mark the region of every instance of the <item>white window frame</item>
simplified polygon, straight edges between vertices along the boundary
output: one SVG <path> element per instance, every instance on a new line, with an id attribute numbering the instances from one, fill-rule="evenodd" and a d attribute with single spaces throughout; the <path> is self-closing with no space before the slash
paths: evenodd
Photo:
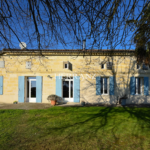
<path id="1" fill-rule="evenodd" d="M 109 78 L 107 77 L 101 77 L 101 80 L 103 80 L 101 86 L 103 86 L 103 92 L 101 92 L 101 95 L 109 95 Z M 107 93 L 104 93 L 104 78 L 107 78 Z M 100 88 L 100 90 L 101 90 L 101 89 Z"/>
<path id="2" fill-rule="evenodd" d="M 69 102 L 73 102 L 74 98 L 74 81 L 73 77 L 69 76 L 65 77 L 65 75 L 62 79 L 62 96 L 64 101 Z M 68 98 L 64 98 L 63 95 L 63 81 L 69 81 L 69 97 Z M 73 81 L 73 96 L 71 99 L 71 90 L 70 85 L 71 87 L 71 81 Z"/>
<path id="3" fill-rule="evenodd" d="M 135 95 L 142 95 L 142 91 L 143 79 L 142 77 L 135 77 Z M 138 79 L 140 79 L 140 93 L 138 93 L 138 86 L 137 88 L 138 83 Z"/>
<path id="4" fill-rule="evenodd" d="M 26 94 L 27 100 L 26 101 L 30 103 L 36 103 L 36 96 L 35 98 L 31 98 L 31 82 L 34 81 L 38 81 L 35 79 L 29 79 L 28 77 L 26 82 L 29 81 L 29 97 L 27 97 L 28 92 L 27 94 L 28 89 L 27 91 L 28 87 L 26 85 Z"/>

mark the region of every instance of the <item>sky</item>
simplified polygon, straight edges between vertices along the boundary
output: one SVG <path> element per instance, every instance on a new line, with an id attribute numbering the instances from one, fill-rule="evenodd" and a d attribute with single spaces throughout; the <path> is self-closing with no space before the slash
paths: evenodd
<path id="1" fill-rule="evenodd" d="M 111 49 L 111 47 L 107 45 L 107 41 L 106 43 L 101 42 L 101 44 L 100 46 L 94 45 L 95 46 L 92 45 L 94 40 L 95 39 L 91 37 L 89 38 L 86 33 L 88 32 L 82 34 L 81 40 L 79 43 L 75 43 L 75 38 L 73 34 L 71 35 L 65 33 L 67 33 L 65 30 L 65 29 L 62 31 L 56 28 L 57 32 L 58 30 L 58 34 L 60 34 L 65 41 L 66 43 L 66 45 L 62 44 L 63 43 L 56 39 L 55 40 L 54 35 L 47 36 L 45 37 L 45 41 L 43 40 L 40 42 L 43 44 L 47 44 L 50 42 L 48 49 L 82 49 L 83 43 L 83 39 L 86 39 L 86 49 L 107 49 Z M 21 42 L 25 42 L 27 44 L 27 48 L 30 49 L 36 49 L 38 48 L 38 44 L 35 38 L 35 34 L 37 34 L 33 31 L 34 27 L 33 25 L 28 19 L 27 21 L 28 25 L 25 26 L 22 19 L 18 20 L 16 22 L 10 21 L 9 22 L 11 26 L 16 32 L 17 35 L 19 35 L 20 42 L 14 34 L 13 35 L 12 33 L 10 38 L 12 41 L 13 45 L 9 46 L 12 48 L 15 48 L 20 49 L 19 44 Z M 133 42 L 131 43 L 133 31 L 128 31 L 127 36 L 124 43 L 122 42 L 120 45 L 119 40 L 116 43 L 115 49 L 135 49 L 135 45 Z M 143 2 L 145 1 L 140 0 L 138 4 L 139 5 L 138 9 L 136 9 L 134 13 L 137 16 L 142 8 Z M 1 36 L 1 40 L 5 44 L 1 45 L 0 51 L 1 50 L 4 48 L 8 48 L 8 47 L 5 41 L 4 41 Z M 24 9 L 26 9 L 25 4 L 27 3 L 24 1 L 20 0 L 20 2 Z M 39 28 L 38 28 L 41 34 L 41 38 L 42 37 L 44 32 L 40 26 Z M 98 44 L 100 40 L 101 41 L 102 41 L 104 36 L 105 36 L 103 32 L 103 37 L 99 37 L 97 41 Z M 120 30 L 118 37 L 120 37 L 123 33 L 123 27 L 122 30 Z M 13 13 L 14 17 L 15 20 L 18 16 L 15 16 L 15 12 Z M 84 27 L 85 27 L 89 24 L 85 22 Z M 10 36 L 9 33 L 9 31 L 5 31 L 8 32 L 7 36 Z M 32 44 L 28 41 L 31 40 L 32 40 Z M 50 33 L 46 32 L 45 35 L 47 34 L 48 35 Z M 45 9 L 41 8 L 41 12 L 42 11 Z M 28 34 L 31 39 L 27 38 L 28 36 Z M 123 8 L 122 10 L 122 14 L 123 12 Z M 129 0 L 127 0 L 128 3 Z M 78 35 L 79 37 L 81 36 L 79 35 Z M 62 34 L 60 33 L 63 32 Z"/>

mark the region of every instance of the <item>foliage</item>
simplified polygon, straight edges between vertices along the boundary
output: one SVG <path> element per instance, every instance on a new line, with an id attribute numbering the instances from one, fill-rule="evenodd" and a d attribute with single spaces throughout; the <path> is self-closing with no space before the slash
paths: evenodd
<path id="1" fill-rule="evenodd" d="M 56 101 L 61 99 L 62 98 L 54 94 L 52 94 L 48 96 L 47 99 L 48 100 L 56 100 Z"/>
<path id="2" fill-rule="evenodd" d="M 136 45 L 135 55 L 137 58 L 138 62 L 144 62 L 146 64 L 150 64 L 149 60 L 150 58 L 150 4 L 144 9 L 143 14 L 141 18 L 136 24 L 136 29 L 137 27 L 134 37 L 134 42 Z"/>
<path id="3" fill-rule="evenodd" d="M 149 49 L 150 39 L 150 5 L 149 5 L 146 7 L 145 8 L 143 12 L 143 15 L 142 15 L 140 20 L 137 22 L 136 27 L 137 27 L 134 38 L 134 42 L 136 43 L 136 47 L 147 46 L 148 46 Z"/>

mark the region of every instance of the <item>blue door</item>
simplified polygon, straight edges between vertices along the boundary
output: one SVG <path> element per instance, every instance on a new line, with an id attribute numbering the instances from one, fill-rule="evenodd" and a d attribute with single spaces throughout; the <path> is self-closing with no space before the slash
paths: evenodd
<path id="1" fill-rule="evenodd" d="M 126 105 L 126 99 L 121 99 L 121 104 L 122 106 Z"/>

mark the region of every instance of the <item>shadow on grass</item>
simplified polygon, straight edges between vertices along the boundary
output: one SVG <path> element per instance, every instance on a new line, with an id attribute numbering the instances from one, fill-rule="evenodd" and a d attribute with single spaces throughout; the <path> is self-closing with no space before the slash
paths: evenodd
<path id="1" fill-rule="evenodd" d="M 129 144 L 132 148 L 136 148 L 136 146 L 141 147 L 142 150 L 144 145 L 143 140 L 147 141 L 148 140 L 148 136 L 150 125 L 150 109 L 146 108 L 125 108 L 127 107 L 121 108 L 107 107 L 105 108 L 99 109 L 99 111 L 93 114 L 91 109 L 89 112 L 79 111 L 74 114 L 75 116 L 74 121 L 70 122 L 64 119 L 64 121 L 66 124 L 59 127 L 49 127 L 48 130 L 48 134 L 53 132 L 60 134 L 67 133 L 65 139 L 68 138 L 73 138 L 78 137 L 81 141 L 80 137 L 87 138 L 88 136 L 88 139 L 92 138 L 93 136 L 98 138 L 97 139 L 105 138 L 105 142 L 109 143 L 108 145 L 114 146 L 117 145 L 121 146 L 121 141 L 123 141 L 125 147 Z M 80 115 L 77 114 L 80 113 Z"/>
<path id="2" fill-rule="evenodd" d="M 36 110 L 26 111 L 26 115 L 28 115 L 28 119 L 26 116 L 22 116 L 22 123 L 18 124 L 18 129 L 11 137 L 14 139 L 7 139 L 7 145 L 4 141 L 3 146 L 7 146 L 9 149 L 9 145 L 22 149 L 26 144 L 31 147 L 27 149 L 37 148 L 41 149 L 44 147 L 46 150 L 50 145 L 52 149 L 94 149 L 120 149 L 120 147 L 123 149 L 148 149 L 149 134 L 150 124 L 150 108 L 132 108 L 102 107 L 64 107 L 58 108 L 56 107 L 45 110 Z"/>

